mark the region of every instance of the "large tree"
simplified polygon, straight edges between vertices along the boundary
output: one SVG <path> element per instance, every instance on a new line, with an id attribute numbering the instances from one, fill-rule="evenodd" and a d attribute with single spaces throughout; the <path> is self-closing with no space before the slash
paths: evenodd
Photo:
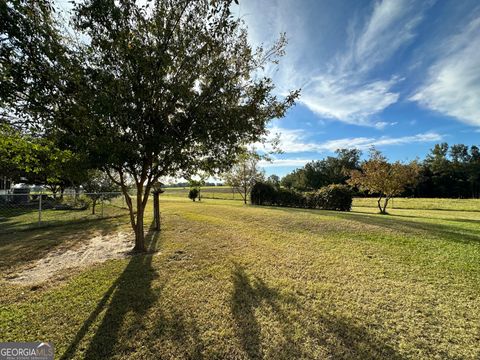
<path id="1" fill-rule="evenodd" d="M 87 154 L 92 165 L 105 171 L 121 188 L 130 211 L 130 221 L 135 233 L 135 250 L 144 252 L 144 211 L 152 188 L 161 176 L 190 176 L 200 170 L 216 174 L 231 166 L 238 153 L 245 145 L 259 141 L 266 133 L 266 124 L 273 118 L 282 117 L 295 100 L 298 91 L 280 99 L 273 95 L 274 87 L 271 79 L 262 75 L 263 68 L 283 55 L 286 40 L 283 35 L 272 47 L 252 49 L 247 40 L 247 33 L 241 21 L 231 15 L 232 0 L 159 0 L 140 5 L 133 0 L 85 0 L 74 7 L 72 26 L 77 35 L 68 41 L 62 41 L 59 30 L 50 35 L 56 25 L 51 19 L 48 7 L 39 12 L 48 18 L 46 39 L 53 45 L 44 49 L 33 39 L 38 48 L 35 64 L 43 64 L 48 71 L 55 70 L 49 78 L 56 82 L 41 97 L 34 92 L 31 107 L 21 107 L 29 114 L 46 114 L 42 130 L 76 153 Z M 25 81 L 26 90 L 31 90 L 27 84 L 41 83 L 43 76 L 36 71 L 24 75 L 36 81 Z M 25 7 L 16 6 L 17 13 L 29 13 L 28 1 L 20 1 Z M 10 42 L 13 50 L 22 55 L 23 43 Z M 28 96 L 15 103 L 15 107 L 30 100 Z M 134 182 L 134 195 L 129 194 L 129 182 Z M 5 59 L 15 65 L 16 56 Z M 33 106 L 39 98 L 43 101 L 42 106 Z"/>
<path id="2" fill-rule="evenodd" d="M 37 130 L 45 128 L 40 122 L 48 121 L 59 109 L 60 93 L 66 84 L 65 77 L 68 73 L 64 71 L 65 65 L 70 62 L 66 52 L 67 48 L 63 42 L 65 38 L 59 30 L 59 24 L 56 19 L 52 0 L 5 0 L 0 2 L 0 122 L 7 122 L 30 127 L 34 124 Z"/>
<path id="3" fill-rule="evenodd" d="M 404 164 L 398 161 L 390 164 L 387 160 L 379 151 L 372 149 L 370 153 L 370 158 L 361 164 L 361 170 L 355 170 L 351 171 L 351 175 L 348 183 L 353 186 L 356 186 L 363 190 L 379 196 L 377 203 L 381 214 L 387 214 L 387 209 L 388 203 L 391 198 L 402 194 L 405 190 L 407 186 L 416 184 L 418 176 L 419 168 L 416 162 L 412 162 L 408 164 Z"/>
<path id="4" fill-rule="evenodd" d="M 336 149 L 336 157 L 329 156 L 321 160 L 308 162 L 303 168 L 294 170 L 292 173 L 286 175 L 282 180 L 284 187 L 291 187 L 302 191 L 319 189 L 324 186 L 331 184 L 345 184 L 351 170 L 358 169 L 361 151 L 356 149 Z"/>

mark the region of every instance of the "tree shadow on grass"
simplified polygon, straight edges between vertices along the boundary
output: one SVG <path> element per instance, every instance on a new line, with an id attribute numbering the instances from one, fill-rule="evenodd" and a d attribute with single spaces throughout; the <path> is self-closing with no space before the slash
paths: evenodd
<path id="1" fill-rule="evenodd" d="M 342 317 L 323 314 L 315 318 L 315 322 L 320 325 L 319 329 L 315 330 L 309 334 L 311 336 L 326 349 L 327 358 L 338 359 L 357 359 L 374 360 L 378 359 L 401 360 L 405 358 L 398 353 L 394 348 L 384 342 L 384 340 L 377 338 L 371 334 L 362 326 L 354 324 L 352 320 Z"/>
<path id="2" fill-rule="evenodd" d="M 435 223 L 437 224 L 409 220 L 405 215 L 390 215 L 386 216 L 363 214 L 351 212 L 352 213 L 339 213 L 334 215 L 344 219 L 372 225 L 384 227 L 396 231 L 401 230 L 414 233 L 419 231 L 428 233 L 443 239 L 455 242 L 470 244 L 475 243 L 480 245 L 480 232 L 469 229 L 467 229 L 451 224 L 446 225 Z"/>
<path id="3" fill-rule="evenodd" d="M 287 358 L 298 358 L 301 354 L 301 350 L 293 339 L 294 329 L 288 326 L 288 320 L 286 314 L 280 309 L 280 303 L 285 302 L 292 302 L 293 297 L 287 297 L 283 295 L 277 290 L 270 287 L 260 278 L 256 276 L 251 280 L 242 267 L 235 263 L 232 275 L 233 291 L 230 306 L 235 323 L 235 330 L 240 341 L 242 347 L 249 359 L 259 359 L 265 356 L 262 349 L 261 328 L 255 316 L 255 312 L 256 308 L 265 305 L 269 307 L 275 315 L 277 322 L 284 324 L 281 330 L 285 342 L 278 347 L 278 359 Z"/>
<path id="4" fill-rule="evenodd" d="M 391 214 L 391 216 L 395 217 L 406 218 L 406 219 L 410 218 L 414 219 L 415 218 L 444 221 L 455 222 L 465 223 L 480 224 L 480 218 L 478 219 L 457 218 L 443 218 L 428 216 L 413 215 L 395 214 Z"/>
<path id="5" fill-rule="evenodd" d="M 263 357 L 261 346 L 261 334 L 260 327 L 255 317 L 255 307 L 259 306 L 263 297 L 272 295 L 268 290 L 264 295 L 256 284 L 252 284 L 244 270 L 239 266 L 236 263 L 232 277 L 234 289 L 231 301 L 231 311 L 236 323 L 236 331 L 240 339 L 242 347 L 250 359 L 255 359 Z"/>
<path id="6" fill-rule="evenodd" d="M 436 223 L 408 220 L 407 215 L 400 215 L 392 214 L 385 216 L 378 214 L 368 214 L 354 211 L 348 212 L 291 208 L 268 207 L 274 211 L 289 212 L 293 211 L 339 218 L 369 225 L 378 226 L 393 230 L 397 232 L 415 233 L 422 232 L 428 233 L 443 239 L 455 242 L 467 244 L 480 244 L 480 231 L 462 228 L 460 224 L 451 224 L 445 225 Z M 430 219 L 443 220 L 434 217 Z"/>
<path id="7" fill-rule="evenodd" d="M 146 238 L 148 253 L 135 255 L 131 259 L 122 273 L 106 292 L 93 311 L 78 332 L 70 345 L 60 359 L 69 359 L 74 357 L 80 343 L 84 338 L 101 313 L 106 309 L 104 316 L 89 345 L 83 356 L 86 359 L 99 359 L 111 357 L 114 352 L 127 353 L 136 350 L 132 348 L 125 348 L 125 344 L 119 344 L 119 338 L 127 316 L 129 316 L 128 339 L 134 338 L 138 331 L 142 331 L 143 317 L 158 298 L 158 293 L 153 291 L 151 287 L 152 282 L 157 276 L 152 264 L 152 259 L 158 246 L 160 233 L 150 231 Z M 128 358 L 128 353 L 123 356 Z"/>
<path id="8" fill-rule="evenodd" d="M 164 344 L 170 344 L 171 351 L 174 352 L 171 356 L 188 359 L 204 359 L 203 352 L 205 348 L 205 344 L 201 338 L 201 332 L 197 325 L 194 314 L 185 313 L 177 308 L 176 304 L 169 304 L 168 312 L 159 309 L 155 309 L 156 324 L 147 341 L 152 346 L 151 351 L 155 352 L 157 347 L 161 353 L 161 348 L 168 346 Z"/>
<path id="9" fill-rule="evenodd" d="M 309 356 L 305 338 L 298 336 L 300 330 L 304 336 L 309 338 L 309 344 L 315 344 L 323 349 L 328 358 L 341 359 L 387 359 L 398 360 L 402 359 L 395 349 L 369 333 L 365 328 L 354 324 L 352 320 L 336 316 L 327 315 L 317 308 L 308 308 L 294 296 L 282 294 L 276 289 L 270 287 L 259 277 L 250 278 L 241 266 L 235 263 L 232 275 L 233 287 L 234 287 L 231 300 L 231 312 L 233 316 L 235 329 L 243 350 L 249 359 L 260 359 L 266 356 L 262 347 L 262 340 L 261 327 L 255 316 L 256 309 L 265 305 L 269 306 L 281 327 L 283 340 L 281 344 L 276 344 L 275 353 L 275 359 L 291 359 L 304 358 Z M 287 306 L 284 311 L 282 304 Z"/>

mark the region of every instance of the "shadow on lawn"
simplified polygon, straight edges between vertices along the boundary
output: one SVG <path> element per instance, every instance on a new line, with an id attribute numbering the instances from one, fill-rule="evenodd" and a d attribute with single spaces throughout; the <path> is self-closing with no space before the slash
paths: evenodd
<path id="1" fill-rule="evenodd" d="M 157 276 L 151 264 L 154 253 L 158 247 L 159 232 L 150 231 L 146 238 L 148 254 L 133 255 L 123 272 L 108 290 L 78 332 L 61 359 L 69 359 L 74 356 L 78 346 L 102 312 L 108 307 L 101 323 L 90 341 L 89 346 L 84 355 L 84 359 L 98 359 L 111 357 L 116 346 L 127 314 L 131 323 L 128 331 L 129 340 L 135 337 L 136 333 L 142 330 L 142 318 L 157 299 L 159 293 L 154 293 L 151 288 L 151 283 Z M 132 349 L 122 349 L 123 352 L 136 351 Z"/>
<path id="2" fill-rule="evenodd" d="M 376 215 L 357 213 L 353 212 L 347 213 L 340 213 L 340 212 L 334 215 L 347 220 L 351 220 L 359 222 L 383 227 L 391 229 L 396 231 L 400 230 L 414 232 L 423 231 L 446 240 L 468 244 L 473 243 L 480 244 L 480 231 L 476 231 L 471 229 L 465 229 L 458 225 L 449 223 L 448 225 L 409 220 L 409 216 L 405 215 L 399 215 L 393 214 L 386 216 L 375 214 Z M 436 218 L 430 218 L 432 219 L 443 220 Z"/>
<path id="3" fill-rule="evenodd" d="M 256 278 L 251 282 L 243 268 L 235 263 L 232 278 L 234 289 L 231 301 L 231 311 L 235 321 L 237 335 L 240 339 L 242 347 L 250 359 L 254 359 L 263 357 L 261 346 L 261 329 L 255 317 L 255 308 L 261 305 L 263 300 L 274 309 L 278 310 L 276 303 L 278 301 L 279 295 L 275 290 L 268 288 L 262 280 Z"/>
<path id="4" fill-rule="evenodd" d="M 409 220 L 409 218 L 420 218 L 415 216 L 391 214 L 389 215 L 371 214 L 353 211 L 349 212 L 332 211 L 311 209 L 268 207 L 270 209 L 275 211 L 288 212 L 294 211 L 325 216 L 334 217 L 370 225 L 378 226 L 398 231 L 417 233 L 420 231 L 428 233 L 446 240 L 468 244 L 476 243 L 480 245 L 480 227 L 478 231 L 461 227 L 461 221 L 457 219 L 453 221 L 457 221 L 459 225 L 450 223 L 447 225 L 436 223 Z M 429 218 L 425 217 L 427 219 L 443 221 L 448 219 L 444 219 L 433 217 Z M 476 221 L 470 221 L 475 223 Z M 452 221 L 452 219 L 447 220 Z"/>
<path id="5" fill-rule="evenodd" d="M 281 327 L 282 344 L 275 345 L 275 359 L 289 359 L 304 358 L 310 356 L 306 344 L 320 346 L 329 357 L 337 359 L 350 359 L 354 358 L 369 359 L 386 359 L 399 360 L 403 358 L 392 347 L 384 343 L 384 341 L 373 336 L 363 327 L 353 324 L 350 319 L 325 314 L 322 308 L 318 308 L 318 304 L 311 307 L 297 296 L 281 294 L 278 290 L 268 286 L 263 280 L 255 276 L 251 279 L 240 265 L 234 263 L 234 269 L 232 274 L 233 290 L 230 307 L 235 322 L 234 326 L 242 347 L 248 359 L 260 359 L 266 356 L 262 348 L 262 343 L 268 344 L 269 339 L 262 339 L 261 327 L 255 316 L 256 309 L 268 307 L 276 318 Z"/>

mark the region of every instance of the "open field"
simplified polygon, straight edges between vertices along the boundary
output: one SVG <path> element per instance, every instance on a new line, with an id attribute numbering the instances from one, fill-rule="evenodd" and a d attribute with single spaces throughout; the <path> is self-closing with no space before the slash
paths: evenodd
<path id="1" fill-rule="evenodd" d="M 233 200 L 242 200 L 241 195 L 234 189 L 228 186 L 206 186 L 201 188 L 201 197 L 207 199 Z M 173 188 L 165 188 L 165 191 L 162 195 L 162 197 L 172 197 L 181 197 L 188 198 L 189 187 L 175 187 Z"/>
<path id="2" fill-rule="evenodd" d="M 58 358 L 171 359 L 253 359 L 260 358 L 295 359 L 480 359 L 480 203 L 476 200 L 395 200 L 390 217 L 376 214 L 375 199 L 356 199 L 351 213 L 295 209 L 243 206 L 240 201 L 208 200 L 194 203 L 183 197 L 165 196 L 161 202 L 163 230 L 159 236 L 149 235 L 150 254 L 111 260 L 81 269 L 67 269 L 44 283 L 20 285 L 8 280 L 50 254 L 75 250 L 94 237 L 130 232 L 126 216 L 0 235 L 0 267 L 2 278 L 0 297 L 0 341 L 53 341 Z M 151 209 L 147 209 L 147 221 L 151 221 Z"/>

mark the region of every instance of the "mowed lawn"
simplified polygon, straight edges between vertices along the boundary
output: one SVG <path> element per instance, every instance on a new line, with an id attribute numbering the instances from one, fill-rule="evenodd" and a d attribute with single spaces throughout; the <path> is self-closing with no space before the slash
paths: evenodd
<path id="1" fill-rule="evenodd" d="M 163 230 L 159 236 L 148 235 L 151 254 L 110 261 L 82 270 L 68 270 L 54 281 L 32 286 L 20 286 L 1 280 L 0 341 L 52 341 L 56 348 L 56 358 L 175 359 L 480 359 L 480 208 L 475 201 L 442 210 L 393 209 L 390 216 L 376 215 L 375 200 L 361 200 L 351 213 L 309 210 L 244 206 L 240 201 L 208 200 L 194 203 L 182 198 L 166 197 L 161 201 Z M 112 234 L 128 230 L 127 217 L 101 220 L 0 235 L 0 268 L 2 275 L 13 273 L 52 251 L 76 246 L 99 233 Z M 423 202 L 416 200 L 402 207 L 421 207 Z"/>

